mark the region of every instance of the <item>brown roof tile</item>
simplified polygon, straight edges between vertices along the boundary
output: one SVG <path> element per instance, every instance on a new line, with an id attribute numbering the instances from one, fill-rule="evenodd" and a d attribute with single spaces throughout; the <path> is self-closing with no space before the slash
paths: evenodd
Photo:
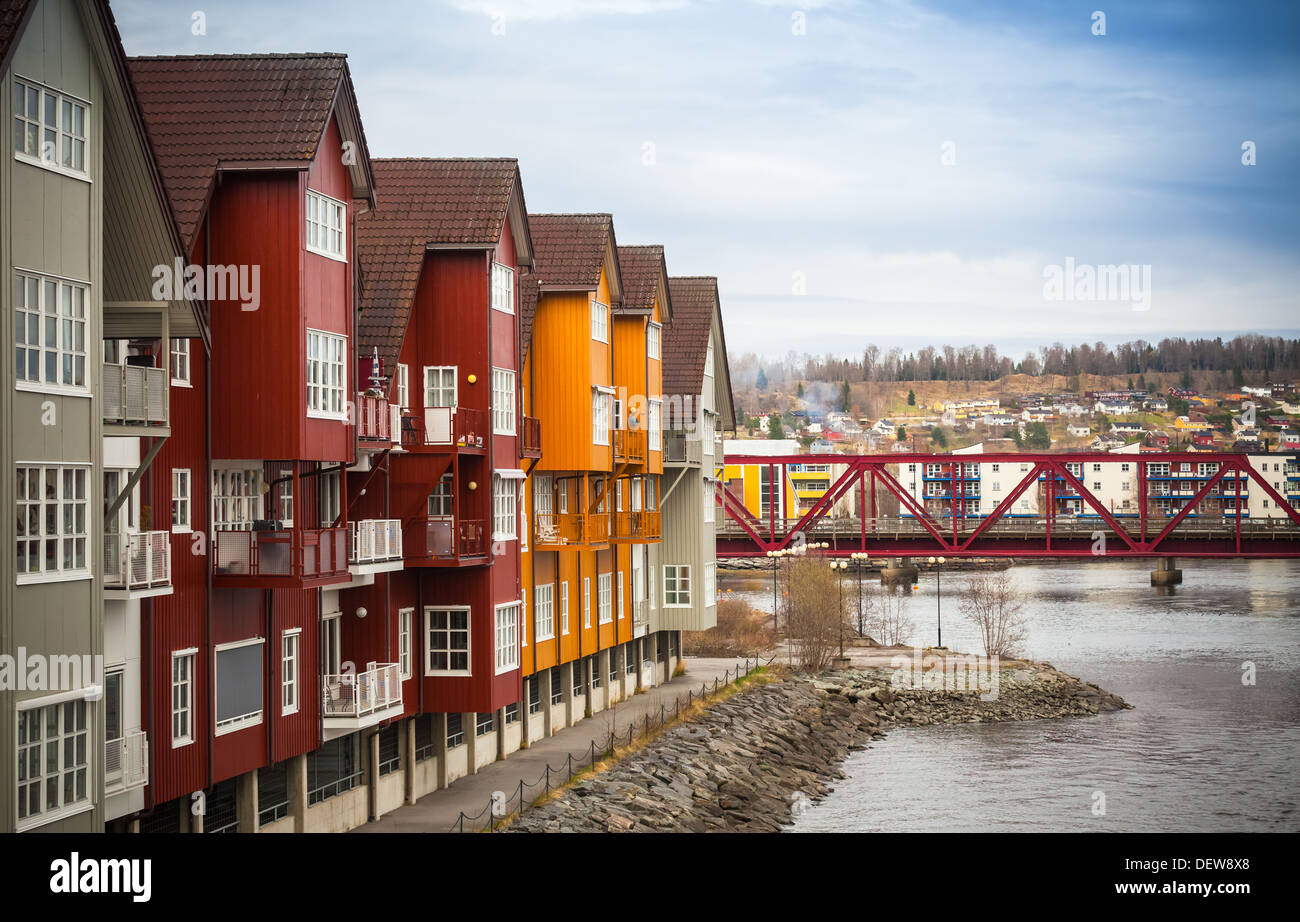
<path id="1" fill-rule="evenodd" d="M 614 234 L 611 214 L 541 214 L 529 216 L 529 227 L 536 255 L 535 270 L 543 288 L 595 288 L 599 285 L 600 275 L 609 243 Z"/>
<path id="2" fill-rule="evenodd" d="M 666 285 L 667 277 L 664 249 L 661 245 L 618 246 L 619 269 L 623 288 L 622 306 L 624 310 L 649 312 L 653 310 L 661 281 Z M 670 303 L 660 304 L 661 314 L 666 321 L 672 316 Z"/>
<path id="3" fill-rule="evenodd" d="M 35 0 L 0 0 L 0 74 L 7 70 L 11 55 L 23 31 L 26 19 L 35 7 Z"/>
<path id="4" fill-rule="evenodd" d="M 694 424 L 698 400 L 703 388 L 704 366 L 714 311 L 720 307 L 716 277 L 673 277 L 668 280 L 673 309 L 673 321 L 664 327 L 663 346 L 663 392 L 665 396 L 694 397 L 688 405 L 684 399 L 679 405 L 690 408 L 689 418 L 680 421 L 665 419 L 665 425 Z M 721 353 L 723 364 L 723 398 L 717 407 L 724 428 L 734 428 L 734 414 L 730 389 L 729 366 L 726 356 L 725 338 L 715 346 Z M 667 405 L 670 409 L 679 403 L 670 400 Z"/>
<path id="5" fill-rule="evenodd" d="M 399 353 L 428 245 L 491 245 L 500 241 L 512 194 L 520 183 L 518 162 L 511 158 L 490 159 L 380 159 L 372 161 L 377 193 L 377 208 L 358 217 L 356 242 L 362 274 L 361 315 L 357 328 L 362 355 L 377 347 L 386 368 L 393 366 Z"/>
<path id="6" fill-rule="evenodd" d="M 191 247 L 219 165 L 227 163 L 312 161 L 342 83 L 347 77 L 346 56 L 337 53 L 138 57 L 130 59 L 131 72 L 171 203 L 186 246 Z"/>

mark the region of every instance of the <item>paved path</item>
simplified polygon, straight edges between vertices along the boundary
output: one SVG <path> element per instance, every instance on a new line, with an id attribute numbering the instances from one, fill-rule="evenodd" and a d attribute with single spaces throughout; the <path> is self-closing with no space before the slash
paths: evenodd
<path id="1" fill-rule="evenodd" d="M 707 683 L 711 692 L 715 678 L 722 679 L 727 671 L 743 665 L 743 660 L 692 657 L 686 660 L 687 673 L 618 704 L 615 709 L 600 712 L 512 754 L 454 782 L 447 788 L 432 792 L 411 805 L 405 805 L 352 831 L 359 832 L 447 832 L 456 824 L 462 810 L 468 817 L 480 813 L 490 802 L 494 792 L 501 791 L 508 797 L 517 794 L 521 781 L 530 786 L 544 775 L 548 762 L 553 768 L 566 764 L 569 754 L 573 755 L 576 767 L 579 757 L 589 758 L 593 739 L 603 747 L 612 729 L 625 736 L 633 723 L 640 727 L 649 713 L 652 722 L 657 721 L 662 706 L 672 708 L 678 696 L 685 697 L 689 689 L 699 693 L 701 683 Z M 525 787 L 525 800 L 532 801 L 545 790 Z M 466 818 L 466 829 L 477 828 L 485 822 L 486 816 L 473 824 Z"/>

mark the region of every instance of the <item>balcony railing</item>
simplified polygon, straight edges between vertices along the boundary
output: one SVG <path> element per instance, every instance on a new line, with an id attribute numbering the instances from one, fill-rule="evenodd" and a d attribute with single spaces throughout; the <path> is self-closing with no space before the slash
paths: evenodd
<path id="1" fill-rule="evenodd" d="M 688 433 L 681 431 L 669 431 L 664 433 L 663 456 L 665 463 L 678 464 L 697 465 L 701 463 L 702 455 L 702 442 L 697 433 Z"/>
<path id="2" fill-rule="evenodd" d="M 607 513 L 543 513 L 534 515 L 534 539 L 537 545 L 546 547 L 601 544 L 609 541 L 612 528 L 611 515 Z"/>
<path id="3" fill-rule="evenodd" d="M 486 523 L 482 520 L 458 519 L 452 516 L 426 516 L 407 521 L 404 539 L 407 558 L 455 561 L 464 558 L 484 557 L 487 553 L 487 534 Z"/>
<path id="4" fill-rule="evenodd" d="M 334 718 L 357 719 L 394 707 L 402 706 L 402 684 L 398 663 L 371 664 L 365 671 L 353 674 L 327 674 L 322 676 L 322 716 L 326 719 Z"/>
<path id="5" fill-rule="evenodd" d="M 351 541 L 350 563 L 363 564 L 399 560 L 403 557 L 403 550 L 401 521 L 397 519 L 366 519 L 350 523 Z"/>
<path id="6" fill-rule="evenodd" d="M 616 462 L 635 463 L 644 463 L 646 456 L 647 434 L 645 430 L 614 429 L 613 434 L 613 441 L 614 457 Z"/>
<path id="7" fill-rule="evenodd" d="M 644 599 L 633 603 L 633 630 L 634 638 L 644 636 L 648 633 L 649 619 L 649 601 Z"/>
<path id="8" fill-rule="evenodd" d="M 103 418 L 106 423 L 139 426 L 166 425 L 168 421 L 168 390 L 167 381 L 168 369 L 142 366 L 105 363 L 103 367 Z"/>
<path id="9" fill-rule="evenodd" d="M 541 428 L 540 419 L 533 417 L 523 416 L 522 423 L 520 446 L 521 456 L 529 458 L 541 458 Z"/>
<path id="10" fill-rule="evenodd" d="M 658 540 L 661 536 L 661 513 L 657 510 L 644 510 L 642 511 L 619 512 L 613 513 L 613 538 L 617 540 Z"/>
<path id="11" fill-rule="evenodd" d="M 391 442 L 390 428 L 391 416 L 386 398 L 357 393 L 355 406 L 356 414 L 357 438 L 362 441 Z"/>
<path id="12" fill-rule="evenodd" d="M 107 740 L 105 746 L 105 794 L 109 795 L 135 789 L 148 783 L 148 745 L 147 734 L 143 731 L 130 731 L 120 738 Z"/>
<path id="13" fill-rule="evenodd" d="M 309 529 L 233 530 L 216 532 L 214 562 L 214 576 L 283 577 L 312 578 L 347 574 L 348 528 L 340 526 Z"/>
<path id="14" fill-rule="evenodd" d="M 429 407 L 424 409 L 423 416 L 404 414 L 402 418 L 401 442 L 404 448 L 412 448 L 424 446 L 474 450 L 484 450 L 490 433 L 485 413 L 479 410 L 463 407 Z"/>
<path id="15" fill-rule="evenodd" d="M 111 533 L 104 536 L 104 584 L 106 588 L 139 591 L 171 586 L 171 545 L 169 531 L 151 531 L 140 533 Z"/>

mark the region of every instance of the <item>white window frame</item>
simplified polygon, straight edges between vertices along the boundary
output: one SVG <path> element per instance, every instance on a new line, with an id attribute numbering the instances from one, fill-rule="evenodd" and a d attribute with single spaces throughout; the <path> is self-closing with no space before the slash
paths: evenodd
<path id="1" fill-rule="evenodd" d="M 592 389 L 592 441 L 593 445 L 607 446 L 611 445 L 611 424 L 612 408 L 614 392 L 612 388 L 597 386 Z"/>
<path id="2" fill-rule="evenodd" d="M 192 475 L 190 469 L 172 468 L 171 529 L 172 533 L 183 534 L 192 532 Z"/>
<path id="3" fill-rule="evenodd" d="M 665 564 L 663 568 L 664 590 L 664 608 L 692 608 L 691 593 L 692 591 L 690 565 L 681 565 Z"/>
<path id="4" fill-rule="evenodd" d="M 347 382 L 348 339 L 345 335 L 309 328 L 307 332 L 306 353 L 306 411 L 308 417 L 337 420 L 346 420 L 348 415 Z"/>
<path id="5" fill-rule="evenodd" d="M 646 335 L 646 353 L 648 358 L 657 360 L 661 360 L 662 336 L 662 324 L 652 321 L 647 324 Z"/>
<path id="6" fill-rule="evenodd" d="M 191 372 L 191 355 L 189 339 L 181 338 L 171 338 L 169 352 L 170 380 L 171 386 L 192 387 Z"/>
<path id="7" fill-rule="evenodd" d="M 591 321 L 591 339 L 608 344 L 609 340 L 609 306 L 593 298 L 590 303 Z"/>
<path id="8" fill-rule="evenodd" d="M 515 314 L 514 301 L 514 270 L 509 266 L 494 261 L 492 263 L 491 288 L 491 307 L 495 310 L 509 314 Z"/>
<path id="9" fill-rule="evenodd" d="M 414 607 L 405 607 L 398 610 L 398 625 L 399 673 L 402 680 L 410 679 L 413 674 L 413 635 Z"/>
<path id="10" fill-rule="evenodd" d="M 583 623 L 584 629 L 590 629 L 592 625 L 591 622 L 591 581 L 589 576 L 583 578 Z"/>
<path id="11" fill-rule="evenodd" d="M 662 450 L 662 399 L 652 398 L 648 402 L 647 421 L 648 433 L 647 440 L 649 450 L 658 451 Z"/>
<path id="12" fill-rule="evenodd" d="M 21 121 L 25 130 L 35 128 L 35 150 L 29 150 L 27 130 L 23 132 L 24 148 L 14 151 L 14 157 L 19 161 L 77 179 L 89 182 L 91 102 L 16 74 L 14 78 L 15 89 L 22 87 L 26 103 L 21 114 L 15 110 L 13 114 L 15 122 Z M 44 152 L 46 143 L 56 144 L 55 160 L 46 159 Z M 27 113 L 32 93 L 36 95 L 36 110 L 34 114 Z M 52 100 L 54 109 L 54 122 L 47 121 L 48 105 Z M 81 155 L 81 168 L 75 166 L 78 149 Z M 81 117 L 81 131 L 77 132 L 78 109 Z"/>
<path id="13" fill-rule="evenodd" d="M 561 635 L 568 635 L 570 631 L 569 616 L 569 580 L 564 580 L 560 582 L 560 603 Z"/>
<path id="14" fill-rule="evenodd" d="M 172 722 L 171 743 L 173 749 L 192 744 L 195 740 L 194 729 L 194 688 L 197 647 L 172 652 L 172 671 L 171 676 L 172 698 Z M 177 661 L 185 661 L 184 677 L 177 679 Z M 177 735 L 178 717 L 183 719 L 185 733 Z"/>
<path id="15" fill-rule="evenodd" d="M 304 240 L 307 251 L 341 262 L 347 263 L 347 204 L 315 190 L 306 191 Z"/>
<path id="16" fill-rule="evenodd" d="M 19 559 L 16 575 L 17 584 L 91 579 L 95 547 L 90 535 L 91 513 L 89 502 L 91 467 L 88 463 L 46 464 L 19 461 L 15 463 L 15 511 L 18 521 L 27 523 L 27 532 L 35 525 L 36 534 L 15 535 L 14 553 Z M 45 543 L 55 542 L 55 568 L 45 569 Z M 44 533 L 52 505 L 57 534 L 52 535 Z M 50 476 L 53 471 L 54 496 L 49 496 L 45 485 Z M 19 497 L 18 477 L 22 477 L 25 496 Z M 71 474 L 71 496 L 67 495 L 70 487 L 67 474 Z M 27 552 L 19 557 L 20 548 Z M 34 485 L 33 474 L 38 474 Z M 72 524 L 68 529 L 69 516 Z"/>
<path id="17" fill-rule="evenodd" d="M 410 408 L 409 395 L 409 365 L 403 363 L 397 364 L 396 387 L 396 392 L 395 396 L 399 407 L 404 410 Z"/>
<path id="18" fill-rule="evenodd" d="M 333 527 L 335 520 L 341 516 L 343 511 L 342 480 L 341 472 L 336 470 L 320 474 L 317 478 L 319 482 L 318 491 L 318 509 L 320 520 L 320 527 L 324 528 Z"/>
<path id="19" fill-rule="evenodd" d="M 301 628 L 292 628 L 281 633 L 281 716 L 296 714 L 299 710 L 301 698 Z"/>
<path id="20" fill-rule="evenodd" d="M 493 433 L 497 435 L 515 436 L 516 432 L 516 375 L 515 370 L 493 367 L 491 372 L 492 378 L 491 392 Z"/>
<path id="21" fill-rule="evenodd" d="M 458 366 L 433 365 L 435 366 L 424 366 L 424 380 L 423 405 L 425 409 L 433 407 L 446 407 L 455 410 L 458 400 Z M 445 399 L 445 394 L 449 387 L 443 380 L 446 372 L 450 372 L 450 403 L 437 402 Z M 438 383 L 430 384 L 430 372 L 436 372 L 439 379 Z"/>
<path id="22" fill-rule="evenodd" d="M 602 625 L 612 623 L 613 619 L 612 600 L 612 573 L 599 573 L 597 581 L 597 608 L 598 624 Z"/>
<path id="23" fill-rule="evenodd" d="M 706 608 L 710 606 L 716 605 L 717 599 L 716 574 L 717 562 L 709 562 L 704 564 L 704 598 L 703 603 Z"/>
<path id="24" fill-rule="evenodd" d="M 89 317 L 91 313 L 90 283 L 15 266 L 13 283 L 15 290 L 14 313 L 15 349 L 22 349 L 27 358 L 34 352 L 37 361 L 35 377 L 28 377 L 26 371 L 15 366 L 15 388 L 20 390 L 90 396 Z M 26 326 L 22 343 L 16 342 L 19 328 Z M 22 303 L 18 304 L 17 291 L 22 291 Z M 51 373 L 49 366 L 51 359 L 54 366 Z M 81 383 L 77 383 L 79 371 Z"/>
<path id="25" fill-rule="evenodd" d="M 517 539 L 518 517 L 518 487 L 514 481 L 494 473 L 492 481 L 493 489 L 493 541 L 509 541 Z"/>
<path id="26" fill-rule="evenodd" d="M 93 807 L 96 798 L 91 755 L 96 737 L 92 704 L 80 693 L 19 703 L 16 721 L 32 724 L 35 735 L 20 735 L 22 727 L 15 726 L 15 766 L 36 763 L 36 773 L 29 772 L 20 780 L 15 776 L 16 807 L 23 803 L 30 803 L 29 792 L 34 789 L 38 796 L 39 810 L 17 818 L 18 830 L 30 828 L 83 812 Z M 47 736 L 47 718 L 44 712 L 51 709 L 55 712 L 56 727 L 53 736 Z M 72 797 L 65 800 L 65 788 L 69 775 L 73 782 Z M 52 805 L 47 802 L 51 779 L 57 802 Z M 54 759 L 50 758 L 46 747 L 55 747 Z M 83 793 L 78 796 L 76 782 L 79 777 Z M 69 727 L 66 720 L 73 716 L 73 725 Z M 78 747 L 85 754 L 80 759 L 77 754 Z M 36 759 L 31 759 L 32 749 L 36 749 Z M 38 712 L 31 720 L 32 711 Z"/>
<path id="27" fill-rule="evenodd" d="M 620 573 L 620 577 L 616 585 L 617 613 L 617 619 L 622 621 L 625 617 L 624 586 L 624 581 Z"/>
<path id="28" fill-rule="evenodd" d="M 517 601 L 496 605 L 494 611 L 494 633 L 495 675 L 519 669 L 520 664 L 520 646 L 519 641 L 520 631 L 521 603 Z"/>
<path id="29" fill-rule="evenodd" d="M 553 639 L 555 635 L 554 612 L 554 601 L 555 583 L 541 584 L 534 587 L 534 641 L 538 642 Z"/>
<path id="30" fill-rule="evenodd" d="M 211 530 L 251 530 L 253 522 L 265 518 L 263 510 L 263 472 L 261 468 L 226 468 L 214 467 L 212 471 L 211 500 Z"/>
<path id="31" fill-rule="evenodd" d="M 442 605 L 430 605 L 425 607 L 424 651 L 426 676 L 465 676 L 472 675 L 472 615 L 470 606 Z M 437 628 L 438 632 L 446 635 L 447 645 L 435 651 L 431 645 L 434 630 L 431 615 L 435 613 L 463 613 L 465 617 L 465 626 L 463 630 L 465 640 L 464 649 L 451 647 L 451 633 L 461 633 L 462 629 L 453 627 L 449 618 L 447 628 Z M 446 652 L 448 668 L 434 668 L 432 658 L 435 652 Z M 452 654 L 464 653 L 466 666 L 463 670 L 450 668 Z"/>
<path id="32" fill-rule="evenodd" d="M 217 667 L 217 660 L 220 653 L 243 647 L 256 645 L 263 648 L 260 659 L 263 673 L 266 665 L 265 656 L 265 638 L 257 637 L 214 646 L 212 660 L 212 688 L 214 716 L 218 694 L 219 671 Z M 266 708 L 266 703 L 263 699 L 259 710 L 217 722 L 213 731 L 213 736 L 220 736 L 262 724 Z"/>

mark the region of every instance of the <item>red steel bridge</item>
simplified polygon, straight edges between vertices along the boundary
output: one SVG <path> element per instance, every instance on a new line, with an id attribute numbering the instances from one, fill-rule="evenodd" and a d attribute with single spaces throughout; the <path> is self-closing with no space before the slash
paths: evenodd
<path id="1" fill-rule="evenodd" d="M 809 542 L 826 543 L 820 554 L 845 557 L 862 551 L 881 558 L 938 555 L 949 557 L 1187 557 L 1300 558 L 1300 512 L 1251 464 L 1251 455 L 1230 453 L 1164 453 L 1144 455 L 1084 452 L 959 454 L 895 453 L 880 455 L 727 455 L 725 472 L 737 465 L 767 467 L 765 513 L 755 515 L 724 475 L 715 499 L 725 512 L 717 527 L 718 558 L 761 556 Z M 796 515 L 781 515 L 778 491 L 785 489 L 787 467 L 827 464 L 831 487 L 810 508 Z M 999 504 L 985 512 L 968 511 L 980 489 L 968 468 L 999 464 L 1001 482 L 1009 486 Z M 1132 502 L 1121 512 L 1088 483 L 1117 483 L 1130 479 Z M 1268 499 L 1271 517 L 1249 516 L 1249 494 Z M 1296 481 L 1294 454 L 1276 454 L 1272 458 Z M 1035 496 L 1032 514 L 1016 514 L 1018 499 Z M 900 482 L 900 476 L 921 486 L 919 498 Z"/>

